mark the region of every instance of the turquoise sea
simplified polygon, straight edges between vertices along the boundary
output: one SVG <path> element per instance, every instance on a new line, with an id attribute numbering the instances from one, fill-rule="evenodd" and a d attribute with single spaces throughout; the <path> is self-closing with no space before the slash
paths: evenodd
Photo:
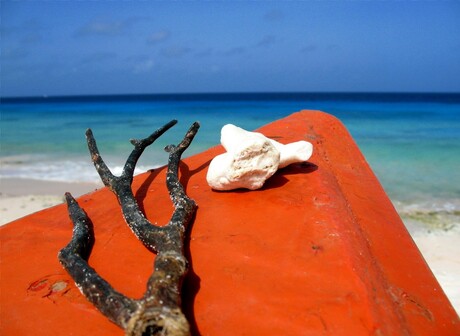
<path id="1" fill-rule="evenodd" d="M 191 155 L 219 143 L 220 129 L 226 122 L 251 130 L 302 109 L 317 109 L 333 114 L 343 122 L 354 138 L 391 199 L 406 222 L 415 221 L 430 228 L 436 227 L 447 230 L 459 225 L 460 211 L 460 94 L 334 93 L 268 93 L 264 94 L 202 94 L 156 95 L 82 96 L 72 97 L 1 98 L 1 129 L 0 178 L 16 177 L 55 181 L 100 181 L 88 156 L 84 134 L 87 128 L 92 128 L 102 155 L 112 169 L 116 172 L 132 148 L 128 138 L 143 138 L 171 119 L 179 119 L 179 124 L 165 134 L 145 153 L 139 164 L 140 172 L 166 163 L 167 157 L 162 148 L 169 143 L 177 143 L 194 120 L 200 121 L 202 128 L 186 154 Z"/>

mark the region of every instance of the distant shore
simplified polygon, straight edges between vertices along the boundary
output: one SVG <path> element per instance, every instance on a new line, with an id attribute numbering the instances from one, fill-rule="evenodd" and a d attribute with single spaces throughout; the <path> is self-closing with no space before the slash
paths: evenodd
<path id="1" fill-rule="evenodd" d="M 30 214 L 63 203 L 64 192 L 70 192 L 76 197 L 89 193 L 103 186 L 102 184 L 88 183 L 69 183 L 17 178 L 1 179 L 0 190 L 0 226 Z M 460 261 L 458 257 L 460 253 L 460 230 L 456 229 L 450 230 L 424 230 L 420 228 L 416 230 L 409 230 L 414 240 L 422 254 L 458 313 L 460 313 Z"/>

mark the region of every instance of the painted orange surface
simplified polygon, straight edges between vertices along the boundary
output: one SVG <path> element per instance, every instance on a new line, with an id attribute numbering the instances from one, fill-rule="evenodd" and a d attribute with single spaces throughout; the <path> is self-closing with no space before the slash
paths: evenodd
<path id="1" fill-rule="evenodd" d="M 340 121 L 325 113 L 314 111 L 303 111 L 260 128 L 264 134 L 283 143 L 306 139 L 314 144 L 314 154 L 308 163 L 292 165 L 278 171 L 259 191 L 214 192 L 207 186 L 205 176 L 210 159 L 224 150 L 219 146 L 185 160 L 180 171 L 187 193 L 200 205 L 190 231 L 186 252 L 192 266 L 183 286 L 183 305 L 194 335 L 460 335 L 459 319 L 408 233 L 384 191 L 351 137 Z M 0 228 L 1 246 L 1 335 L 123 335 L 123 331 L 106 319 L 82 296 L 57 260 L 57 253 L 70 239 L 73 230 L 64 204 L 23 218 Z M 78 198 L 79 202 L 93 221 L 96 241 L 89 263 L 120 292 L 132 297 L 140 297 L 144 291 L 147 279 L 152 271 L 154 256 L 139 243 L 123 221 L 115 196 L 105 188 Z M 133 190 L 146 215 L 152 222 L 167 223 L 173 210 L 165 185 L 165 168 L 135 177 Z"/>

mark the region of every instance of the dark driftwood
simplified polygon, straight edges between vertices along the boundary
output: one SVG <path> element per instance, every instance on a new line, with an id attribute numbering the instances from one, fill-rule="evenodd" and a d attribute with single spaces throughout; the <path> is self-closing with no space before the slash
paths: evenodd
<path id="1" fill-rule="evenodd" d="M 187 271 L 188 265 L 183 253 L 184 235 L 197 207 L 194 201 L 187 196 L 179 180 L 178 173 L 181 156 L 191 143 L 199 128 L 198 122 L 193 124 L 179 145 L 169 145 L 165 149 L 169 154 L 166 182 L 169 193 L 175 209 L 171 219 L 165 227 L 156 226 L 146 219 L 140 210 L 131 188 L 135 166 L 144 149 L 175 124 L 174 119 L 143 140 L 130 140 L 134 147 L 124 166 L 121 176 L 114 176 L 101 157 L 91 130 L 86 131 L 87 141 L 92 160 L 104 184 L 111 189 L 118 198 L 125 220 L 138 239 L 149 249 L 157 254 L 154 263 L 154 271 L 148 281 L 147 290 L 140 300 L 131 299 L 116 291 L 89 266 L 87 262 L 94 240 L 92 224 L 86 214 L 71 195 L 67 192 L 66 197 L 70 217 L 74 225 L 73 235 L 69 244 L 60 251 L 58 257 L 61 263 L 72 277 L 80 290 L 105 316 L 125 330 L 126 335 L 140 336 L 155 335 L 190 335 L 189 325 L 181 309 L 181 298 L 180 294 L 182 281 Z"/>

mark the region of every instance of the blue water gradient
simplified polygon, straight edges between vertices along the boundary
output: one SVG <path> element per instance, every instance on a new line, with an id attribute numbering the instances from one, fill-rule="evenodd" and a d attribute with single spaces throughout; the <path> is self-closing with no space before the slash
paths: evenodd
<path id="1" fill-rule="evenodd" d="M 356 141 L 387 192 L 395 204 L 424 204 L 433 207 L 460 210 L 460 94 L 395 94 L 280 93 L 276 94 L 212 94 L 168 95 L 102 96 L 1 99 L 1 177 L 27 177 L 48 180 L 75 181 L 97 181 L 98 177 L 90 161 L 83 133 L 88 128 L 92 128 L 103 156 L 113 169 L 119 169 L 131 149 L 128 139 L 134 137 L 144 137 L 171 119 L 179 119 L 179 124 L 169 131 L 147 150 L 139 163 L 141 171 L 166 163 L 167 157 L 162 148 L 170 143 L 177 143 L 193 121 L 198 120 L 202 126 L 199 133 L 186 155 L 191 155 L 219 143 L 221 127 L 229 122 L 250 130 L 303 109 L 317 109 L 333 114 L 343 122 Z"/>

